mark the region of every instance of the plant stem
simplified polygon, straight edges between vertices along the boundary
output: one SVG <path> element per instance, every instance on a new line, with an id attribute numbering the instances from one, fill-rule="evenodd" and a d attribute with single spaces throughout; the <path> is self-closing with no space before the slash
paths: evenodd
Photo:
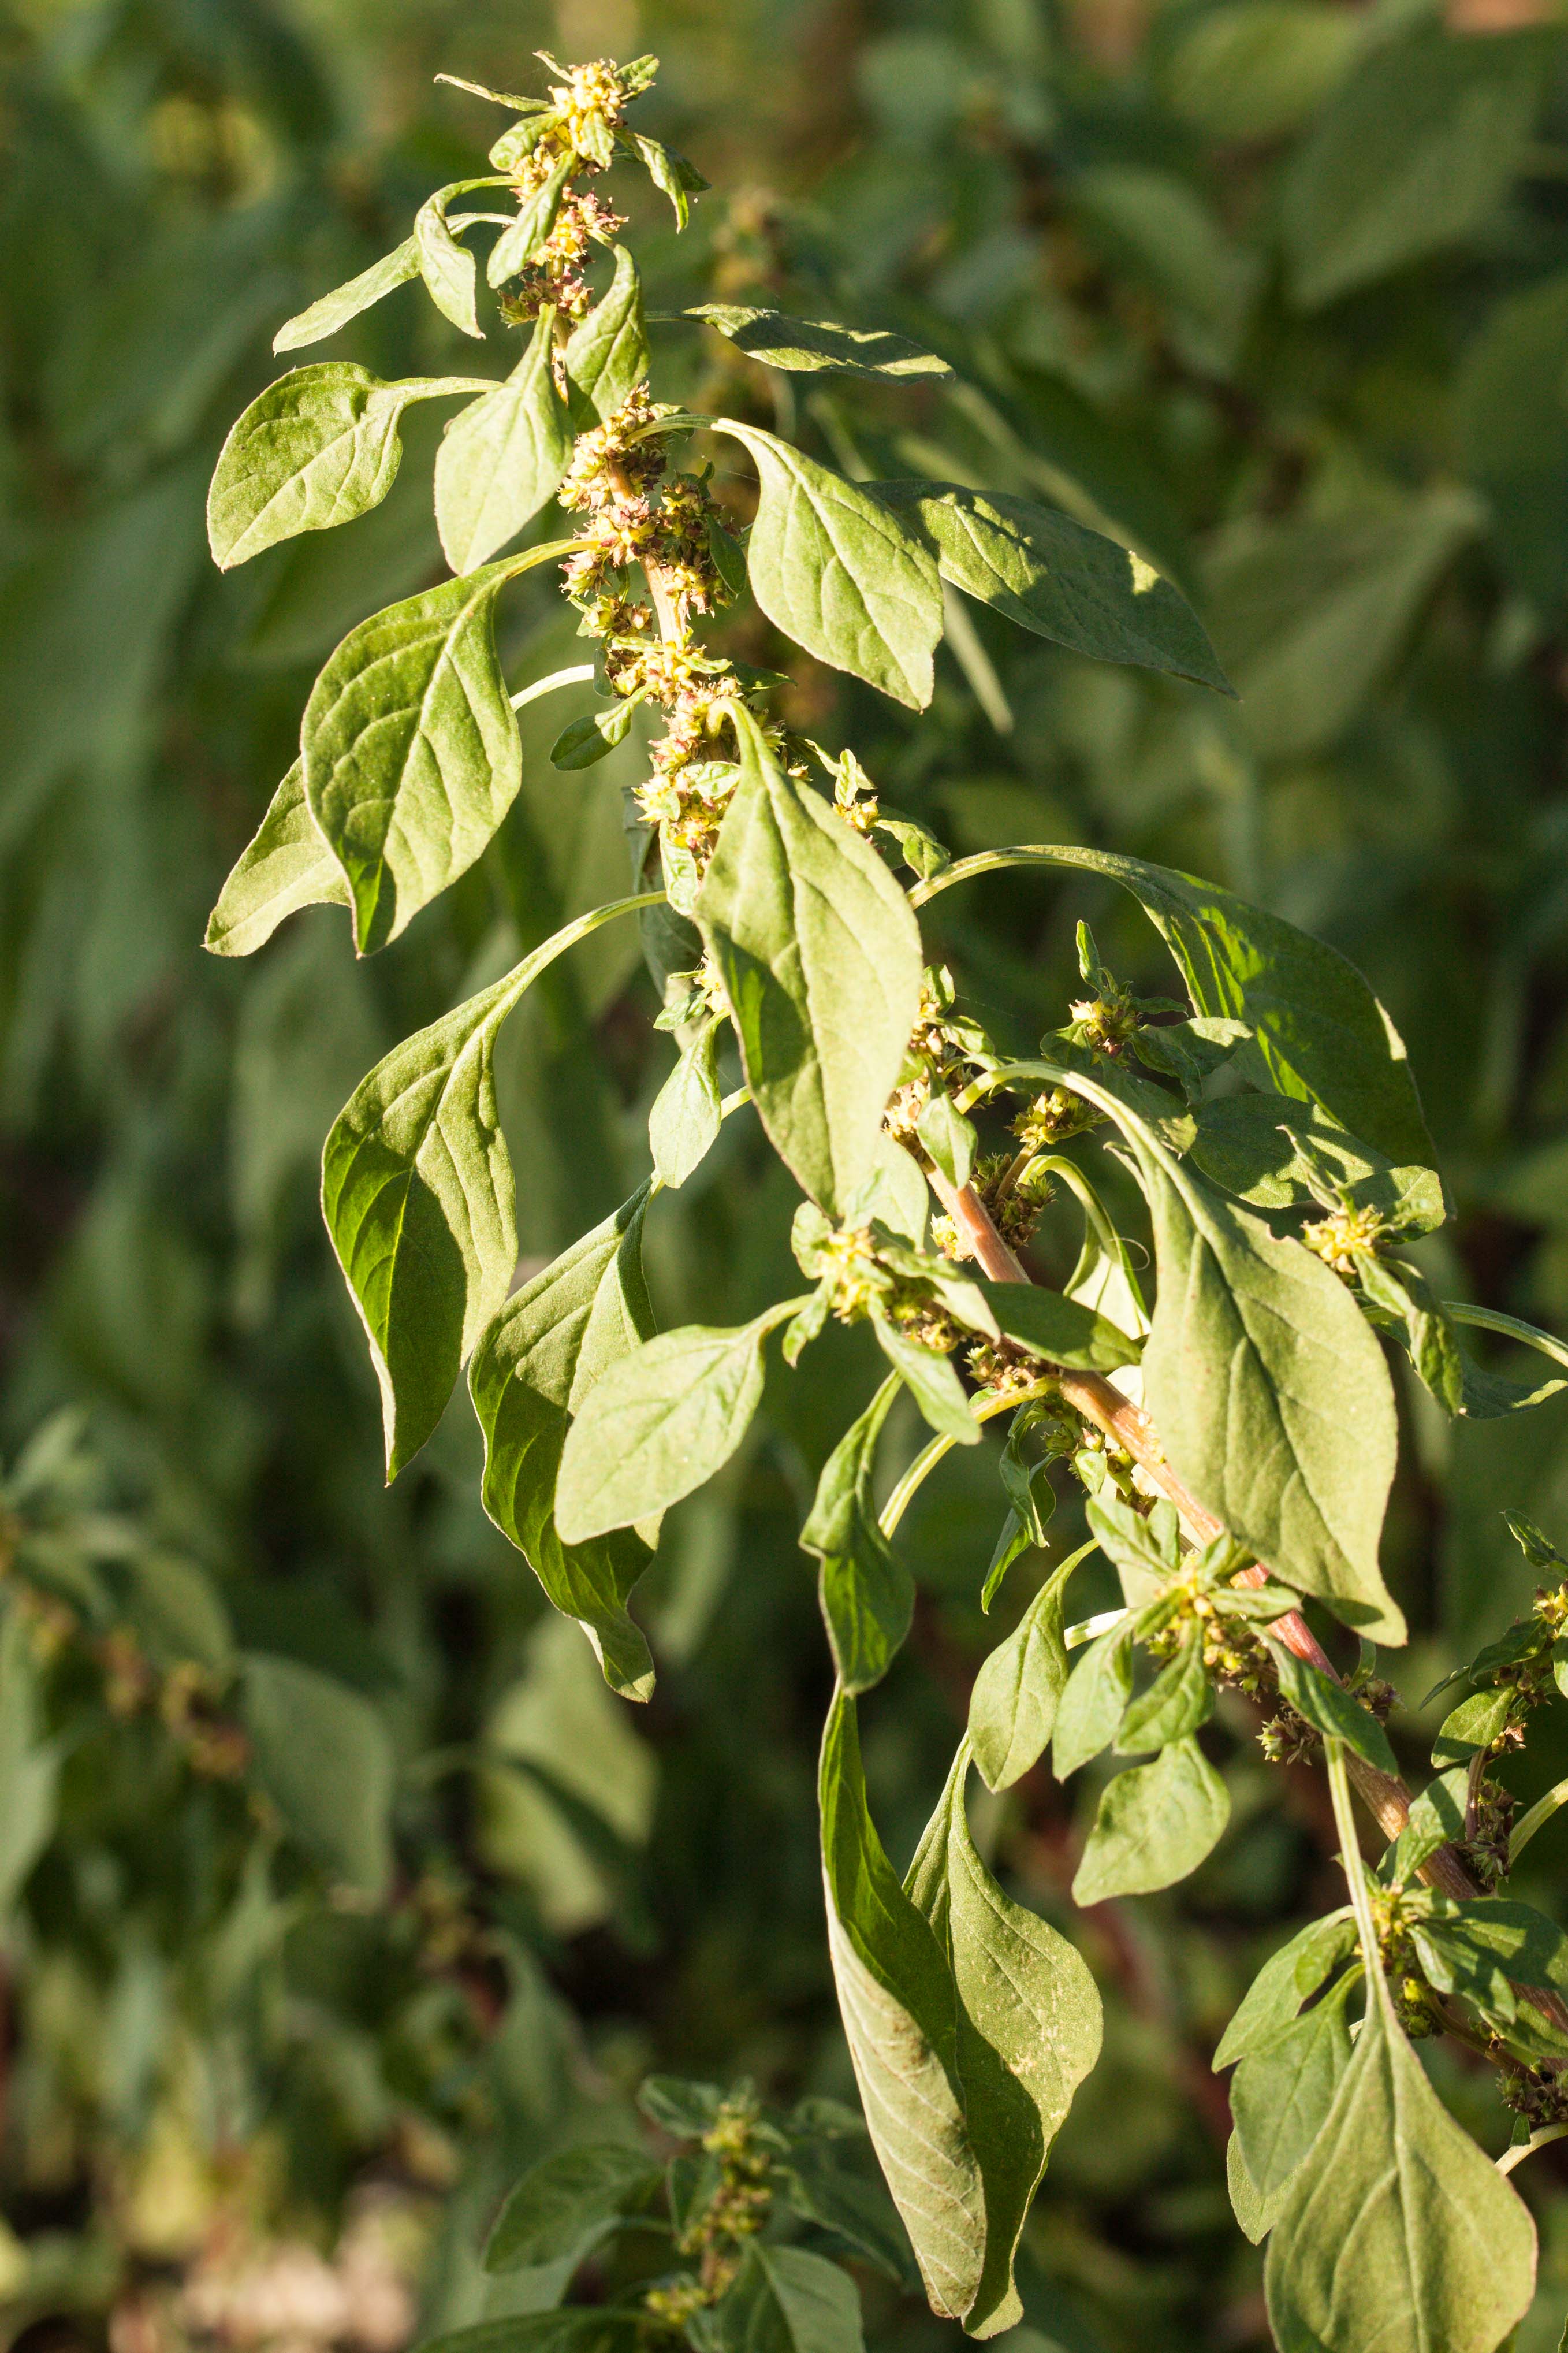
<path id="1" fill-rule="evenodd" d="M 1514 1829 L 1510 1842 L 1508 1865 L 1510 1874 L 1524 1847 L 1554 1813 L 1568 1802 L 1568 1778 L 1556 1784 L 1530 1808 Z"/>
<path id="2" fill-rule="evenodd" d="M 1346 1768 L 1346 1753 L 1343 1742 L 1329 1736 L 1324 1743 L 1327 1774 L 1352 1906 L 1354 1914 L 1368 1983 L 1368 2001 L 1380 1998 L 1387 2005 L 1390 2000 L 1382 1964 L 1381 1949 L 1373 1915 Z"/>
<path id="3" fill-rule="evenodd" d="M 1531 2134 L 1528 2141 L 1514 2144 L 1496 2160 L 1496 2169 L 1505 2177 L 1528 2157 L 1548 2144 L 1568 2136 L 1568 2122 L 1560 2122 L 1541 2128 Z"/>

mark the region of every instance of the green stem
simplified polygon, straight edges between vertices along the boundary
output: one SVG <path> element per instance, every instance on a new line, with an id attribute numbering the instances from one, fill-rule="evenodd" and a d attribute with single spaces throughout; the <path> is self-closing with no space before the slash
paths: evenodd
<path id="1" fill-rule="evenodd" d="M 1524 1847 L 1554 1813 L 1568 1802 L 1568 1778 L 1555 1785 L 1531 1807 L 1513 1830 L 1509 1847 L 1508 1870 L 1511 1873 Z"/>
<path id="2" fill-rule="evenodd" d="M 1534 1326 L 1497 1311 L 1463 1303 L 1443 1301 L 1443 1305 L 1449 1316 L 1456 1322 L 1485 1329 L 1520 1341 L 1568 1368 L 1568 1345 Z"/>
<path id="3" fill-rule="evenodd" d="M 955 1443 L 952 1438 L 940 1436 L 928 1442 L 900 1480 L 879 1517 L 883 1535 L 891 1537 L 921 1483 Z M 1023 1390 L 1002 1397 L 980 1397 L 970 1400 L 975 1421 L 983 1423 L 1036 1399 L 1052 1394 L 1057 1385 L 1054 1380 L 1038 1382 Z"/>
<path id="4" fill-rule="evenodd" d="M 1496 2162 L 1497 2170 L 1505 2177 L 1528 2157 L 1550 2143 L 1568 2136 L 1568 2122 L 1560 2122 L 1541 2128 L 1532 2133 L 1528 2141 L 1512 2145 Z"/>
<path id="5" fill-rule="evenodd" d="M 1368 1893 L 1342 1740 L 1330 1737 L 1324 1743 L 1328 1778 L 1349 1892 L 1370 1989 L 1369 1999 L 1380 1999 L 1385 2006 L 1385 2013 L 1392 2021 L 1392 2004 L 1382 1966 L 1381 1951 Z"/>

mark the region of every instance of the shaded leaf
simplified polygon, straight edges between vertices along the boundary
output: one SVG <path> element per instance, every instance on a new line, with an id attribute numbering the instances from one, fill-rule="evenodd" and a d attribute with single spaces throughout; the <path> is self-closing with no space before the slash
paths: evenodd
<path id="1" fill-rule="evenodd" d="M 948 364 L 902 337 L 877 330 L 857 330 L 831 322 L 808 321 L 777 311 L 742 305 L 715 303 L 696 306 L 682 313 L 712 327 L 754 360 L 792 373 L 828 371 L 870 378 L 952 375 Z"/>
<path id="2" fill-rule="evenodd" d="M 883 1110 L 895 1084 L 918 1010 L 922 961 L 919 930 L 907 901 L 876 852 L 837 817 L 829 804 L 784 774 L 752 722 L 741 714 L 741 776 L 698 900 L 696 916 L 721 973 L 752 1097 L 772 1143 L 808 1194 L 837 1216 L 877 1166 Z"/>
<path id="3" fill-rule="evenodd" d="M 391 1810 L 395 1774 L 394 1754 L 387 1731 L 371 1701 L 329 1676 L 291 1660 L 252 1653 L 245 1659 L 240 1706 L 258 1778 L 291 1834 L 332 1877 L 376 1900 L 385 1895 L 392 1878 Z"/>
<path id="4" fill-rule="evenodd" d="M 1269 1641 L 1266 1643 L 1277 1672 L 1280 1693 L 1298 1715 L 1327 1738 L 1338 1738 L 1369 1764 L 1393 1778 L 1397 1773 L 1397 1764 L 1382 1723 L 1347 1691 L 1310 1662 L 1300 1658 L 1282 1643 Z"/>
<path id="5" fill-rule="evenodd" d="M 803 1303 L 795 1298 L 772 1306 L 748 1324 L 729 1331 L 690 1325 L 644 1343 L 610 1367 L 595 1384 L 578 1411 L 564 1443 L 556 1491 L 557 1526 L 564 1542 L 574 1545 L 649 1518 L 704 1483 L 736 1451 L 761 1401 L 764 1376 L 763 1349 L 767 1335 Z"/>
<path id="6" fill-rule="evenodd" d="M 509 2193 L 483 2251 L 483 2269 L 493 2274 L 563 2262 L 577 2263 L 619 2217 L 635 2210 L 661 2179 L 662 2168 L 637 2148 L 611 2142 L 571 2146 L 534 2166 Z"/>
<path id="7" fill-rule="evenodd" d="M 1264 2210 L 1274 2209 L 1289 2180 L 1311 2147 L 1327 2116 L 1352 2053 L 1345 2006 L 1362 1973 L 1348 1972 L 1322 2000 L 1280 2030 L 1272 2040 L 1249 2051 L 1237 2068 L 1228 2093 L 1241 2160 Z"/>
<path id="8" fill-rule="evenodd" d="M 1184 596 L 1140 556 L 1062 513 L 998 492 L 980 493 L 952 485 L 893 481 L 874 485 L 875 498 L 916 525 L 933 548 L 942 577 L 1029 630 L 1093 659 L 1133 664 L 1190 679 L 1229 695 L 1232 691 L 1201 624 Z"/>
<path id="9" fill-rule="evenodd" d="M 648 1546 L 629 1528 L 569 1546 L 561 1542 L 553 1514 L 556 1477 L 572 1416 L 603 1372 L 654 1334 L 655 1324 L 641 1267 L 641 1238 L 646 1188 L 516 1293 L 484 1331 L 470 1367 L 469 1387 L 487 1446 L 482 1497 L 490 1518 L 524 1554 L 554 1607 L 584 1626 L 611 1686 L 628 1698 L 645 1699 L 652 1694 L 653 1666 L 644 1636 L 626 1612 L 626 1599 L 651 1556 Z"/>
<path id="10" fill-rule="evenodd" d="M 1300 308 L 1313 309 L 1472 233 L 1498 206 L 1522 161 L 1540 103 L 1549 49 L 1531 33 L 1501 33 L 1487 40 L 1426 34 L 1373 50 L 1348 79 L 1291 163 L 1284 183 L 1282 219 L 1294 297 Z"/>
<path id="11" fill-rule="evenodd" d="M 1342 1907 L 1301 1929 L 1266 1962 L 1238 2006 L 1215 2053 L 1213 2064 L 1217 2071 L 1271 2043 L 1343 1959 L 1348 1959 L 1357 1948 L 1355 1923 L 1348 1907 Z"/>
<path id="12" fill-rule="evenodd" d="M 719 2302 L 692 2323 L 690 2336 L 701 2353 L 864 2353 L 859 2299 L 854 2282 L 838 2265 L 805 2249 L 752 2242 L 746 2249 L 733 2282 Z"/>
<path id="13" fill-rule="evenodd" d="M 444 552 L 455 574 L 470 574 L 509 543 L 554 494 L 569 462 L 573 445 L 566 408 L 556 390 L 552 366 L 553 310 L 542 309 L 528 349 L 507 381 L 471 404 L 448 427 L 437 454 L 435 474 L 436 513 Z"/>
<path id="14" fill-rule="evenodd" d="M 1193 1739 L 1167 1745 L 1152 1763 L 1120 1773 L 1106 1787 L 1071 1889 L 1074 1902 L 1081 1905 L 1164 1888 L 1192 1873 L 1216 1844 L 1229 1818 L 1230 1801 L 1225 1785 Z"/>
<path id="15" fill-rule="evenodd" d="M 461 1364 L 506 1298 L 517 1256 L 512 1171 L 497 1115 L 493 1078 L 493 1045 L 506 1017 L 539 974 L 569 947 L 614 917 L 652 902 L 650 893 L 599 909 L 564 927 L 499 982 L 400 1044 L 362 1082 L 328 1135 L 323 1155 L 321 1204 L 329 1232 L 367 1335 L 382 1395 L 389 1479 L 417 1452 L 439 1420 Z"/>

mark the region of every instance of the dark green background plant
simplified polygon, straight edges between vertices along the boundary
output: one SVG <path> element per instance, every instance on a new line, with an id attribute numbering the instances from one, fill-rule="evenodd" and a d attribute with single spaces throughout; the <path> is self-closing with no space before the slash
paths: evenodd
<path id="1" fill-rule="evenodd" d="M 11 37 L 7 239 L 6 1430 L 13 1461 L 60 1408 L 87 1409 L 81 1438 L 57 1423 L 7 1507 L 21 1529 L 5 2208 L 17 2319 L 161 2300 L 223 2204 L 262 2234 L 332 2242 L 344 2199 L 368 2178 L 439 2217 L 427 2325 L 483 2308 L 472 2253 L 501 2189 L 528 2159 L 574 2132 L 626 2131 L 626 2094 L 648 2065 L 751 2077 L 783 2100 L 849 2089 L 820 1943 L 811 1779 L 827 1672 L 807 1564 L 795 1546 L 816 1471 L 869 1378 L 853 1333 L 839 1371 L 769 1386 L 762 1437 L 718 1492 L 681 1508 L 650 1616 L 662 1694 L 633 1731 L 581 1669 L 475 1504 L 472 1443 L 455 1420 L 392 1490 L 374 1472 L 376 1399 L 317 1222 L 312 1174 L 330 1122 L 370 1064 L 563 922 L 625 887 L 617 788 L 629 755 L 564 779 L 530 713 L 531 789 L 485 867 L 363 971 L 342 951 L 341 913 L 305 917 L 252 968 L 223 968 L 192 946 L 227 866 L 292 755 L 298 711 L 331 646 L 365 613 L 441 575 L 425 468 L 436 437 L 411 411 L 403 480 L 374 520 L 260 559 L 230 582 L 205 574 L 201 500 L 231 417 L 274 374 L 275 322 L 395 242 L 430 187 L 473 169 L 472 102 L 430 93 L 437 67 L 516 87 L 531 39 L 574 54 L 614 45 L 552 21 L 310 23 L 195 6 L 84 13 Z M 1313 206 L 1332 208 L 1331 91 L 1374 70 L 1338 12 L 1173 14 L 1119 60 L 1115 26 L 1026 11 L 816 18 L 800 11 L 643 23 L 665 63 L 651 123 L 725 189 L 677 247 L 650 199 L 650 306 L 753 301 L 900 330 L 961 364 L 982 395 L 910 425 L 712 348 L 704 405 L 751 417 L 852 471 L 867 429 L 925 437 L 873 470 L 963 477 L 1118 524 L 1196 599 L 1242 691 L 1236 714 L 978 617 L 907 723 L 885 702 L 808 663 L 788 714 L 807 734 L 853 744 L 887 799 L 957 849 L 1074 839 L 1206 874 L 1330 939 L 1367 971 L 1409 1043 L 1458 1222 L 1418 1253 L 1439 1291 L 1561 1328 L 1560 529 L 1566 465 L 1555 390 L 1566 357 L 1556 41 L 1536 33 L 1489 44 L 1475 143 L 1436 169 L 1469 211 L 1378 185 L 1337 251 Z M 1187 1890 L 1098 1914 L 1082 1933 L 1107 1999 L 1109 2051 L 1058 2145 L 1032 2227 L 1029 2325 L 1068 2345 L 1247 2342 L 1261 2327 L 1255 2259 L 1237 2245 L 1209 2055 L 1257 1962 L 1287 1926 L 1342 1901 L 1314 1785 L 1228 1745 L 1234 1830 Z M 1414 1386 L 1384 1558 L 1415 1637 L 1382 1657 L 1412 1702 L 1527 1604 L 1534 1573 L 1498 1508 L 1519 1506 L 1561 1538 L 1560 1405 L 1491 1425 L 1445 1424 Z M 523 1251 L 540 1261 L 629 1193 L 648 1103 L 670 1051 L 648 1037 L 631 950 L 556 979 L 510 1038 L 514 1104 L 547 1096 L 550 1123 L 516 1120 Z M 1001 1507 L 993 1459 L 932 1482 L 906 1553 L 922 1579 L 912 1645 L 867 1709 L 878 1815 L 900 1862 L 946 1767 L 989 1639 L 976 1605 Z M 987 1024 L 1027 1047 L 1079 991 L 1073 926 L 1087 913 L 1115 970 L 1169 989 L 1134 913 L 1079 882 L 938 902 L 953 961 L 983 977 Z M 652 1271 L 664 1323 L 736 1324 L 786 1276 L 791 1193 L 755 1143 L 726 1142 L 668 1219 Z M 281 1662 L 280 1721 L 296 1725 L 303 1670 L 368 1704 L 338 1707 L 340 1739 L 397 1764 L 395 1863 L 376 1807 L 312 1817 L 284 1743 L 241 1761 L 222 1695 L 237 1648 Z M 1076 1862 L 1072 1788 L 1009 1798 L 986 1826 L 994 1864 L 1060 1923 Z M 467 372 L 462 343 L 411 295 L 365 322 L 355 355 L 388 378 Z M 1567 2281 L 1550 2149 L 1519 2177 L 1544 2232 L 1540 2316 L 1525 2347 L 1555 2341 Z M 1436 2062 L 1464 2119 L 1501 2146 L 1490 2076 Z M 1563 1771 L 1550 1710 L 1531 1730 L 1526 1801 Z M 583 658 L 514 621 L 509 675 Z M 1554 1909 L 1549 1829 L 1526 1866 L 1526 1893 Z M 1077 1247 L 1060 1210 L 1040 1251 L 1059 1281 Z M 873 2329 L 936 2330 L 867 2295 Z M 1078 1540 L 1065 1499 L 1049 1535 L 1062 1558 Z"/>

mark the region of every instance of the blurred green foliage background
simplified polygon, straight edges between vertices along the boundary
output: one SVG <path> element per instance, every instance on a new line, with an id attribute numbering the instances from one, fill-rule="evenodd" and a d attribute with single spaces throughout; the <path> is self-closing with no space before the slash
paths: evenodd
<path id="1" fill-rule="evenodd" d="M 1042 494 L 1140 549 L 1198 601 L 1243 702 L 1089 665 L 976 617 L 918 723 L 837 676 L 796 663 L 791 717 L 857 749 L 885 794 L 960 850 L 1021 839 L 1095 842 L 1205 873 L 1320 932 L 1362 964 L 1406 1039 L 1460 1209 L 1428 1263 L 1458 1294 L 1568 1329 L 1568 37 L 1524 0 L 1464 0 L 1448 25 L 1405 0 L 16 0 L 0 16 L 0 1414 L 8 1602 L 0 1624 L 0 2300 L 7 2342 L 37 2353 L 335 2346 L 378 2353 L 559 2284 L 484 2282 L 472 2253 L 499 2191 L 525 2161 L 584 2129 L 632 2131 L 628 2093 L 650 2064 L 794 2093 L 849 2089 L 822 1940 L 812 1769 L 829 1671 L 797 1526 L 831 1441 L 871 1386 L 863 1334 L 837 1334 L 716 1486 L 673 1514 L 641 1602 L 662 1678 L 647 1711 L 620 1704 L 477 1504 L 478 1438 L 461 1396 L 426 1457 L 384 1492 L 373 1379 L 313 1200 L 325 1128 L 372 1060 L 577 911 L 626 887 L 619 788 L 637 750 L 568 779 L 524 712 L 529 781 L 495 850 L 385 955 L 356 967 L 336 912 L 299 918 L 251 966 L 203 955 L 205 911 L 287 765 L 313 673 L 348 627 L 439 573 L 420 409 L 397 491 L 353 532 L 298 541 L 224 580 L 206 558 L 202 495 L 226 425 L 271 375 L 275 323 L 395 243 L 430 186 L 459 176 L 495 126 L 436 70 L 529 89 L 532 49 L 662 57 L 647 119 L 716 184 L 678 247 L 666 211 L 636 216 L 656 307 L 737 295 L 913 332 L 959 365 L 966 388 L 854 404 L 667 330 L 665 396 L 739 405 L 839 458 Z M 1234 1828 L 1188 1886 L 1071 1921 L 1066 1898 L 1085 1805 L 1033 1775 L 980 1824 L 1010 1885 L 1078 1936 L 1107 1993 L 1108 2053 L 1063 2133 L 1032 2228 L 1024 2353 L 1170 2353 L 1265 2345 L 1258 2259 L 1233 2229 L 1224 2187 L 1225 2099 L 1207 2058 L 1241 1987 L 1286 1925 L 1335 1900 L 1332 1828 L 1311 1775 L 1267 1770 L 1242 1707 L 1226 1717 Z M 540 1263 L 633 1188 L 667 1055 L 634 940 L 608 932 L 512 1021 L 501 1075 L 525 1251 Z M 1411 1393 L 1386 1560 L 1415 1638 L 1392 1669 L 1411 1700 L 1528 1598 L 1503 1503 L 1568 1535 L 1568 1398 L 1507 1423 L 1441 1425 Z M 945 1769 L 975 1665 L 1045 1566 L 1016 1575 L 988 1627 L 977 1600 L 1003 1502 L 987 1447 L 952 1459 L 905 1526 L 921 1591 L 913 1643 L 866 1713 L 872 1788 L 892 1852 L 906 1855 Z M 1141 919 L 1091 887 L 1010 879 L 940 902 L 942 933 L 997 1035 L 1025 1044 L 1065 1018 L 1079 915 L 1130 980 L 1169 986 Z M 649 1220 L 655 1288 L 667 1321 L 737 1322 L 773 1293 L 792 1189 L 737 1120 L 695 1180 Z M 416 291 L 362 320 L 340 348 L 391 376 L 452 365 L 449 332 Z M 1542 2291 L 1520 2353 L 1554 2346 L 1568 2301 L 1568 2172 L 1549 2151 L 1521 2178 L 1543 2227 Z M 571 657 L 545 588 L 507 649 L 518 681 Z M 1439 2055 L 1440 2085 L 1490 2147 L 1507 2136 L 1489 2080 Z M 872 2339 L 920 2348 L 956 2335 L 867 2283 Z M 237 1657 L 260 1657 L 271 1707 L 237 1727 L 229 1699 Z M 1561 1841 L 1542 1837 L 1529 1894 L 1561 1914 Z M 1070 1239 L 1047 1219 L 1039 1261 L 1065 1272 Z M 1524 1795 L 1568 1770 L 1543 1748 Z M 754 618 L 731 642 L 780 659 Z"/>

